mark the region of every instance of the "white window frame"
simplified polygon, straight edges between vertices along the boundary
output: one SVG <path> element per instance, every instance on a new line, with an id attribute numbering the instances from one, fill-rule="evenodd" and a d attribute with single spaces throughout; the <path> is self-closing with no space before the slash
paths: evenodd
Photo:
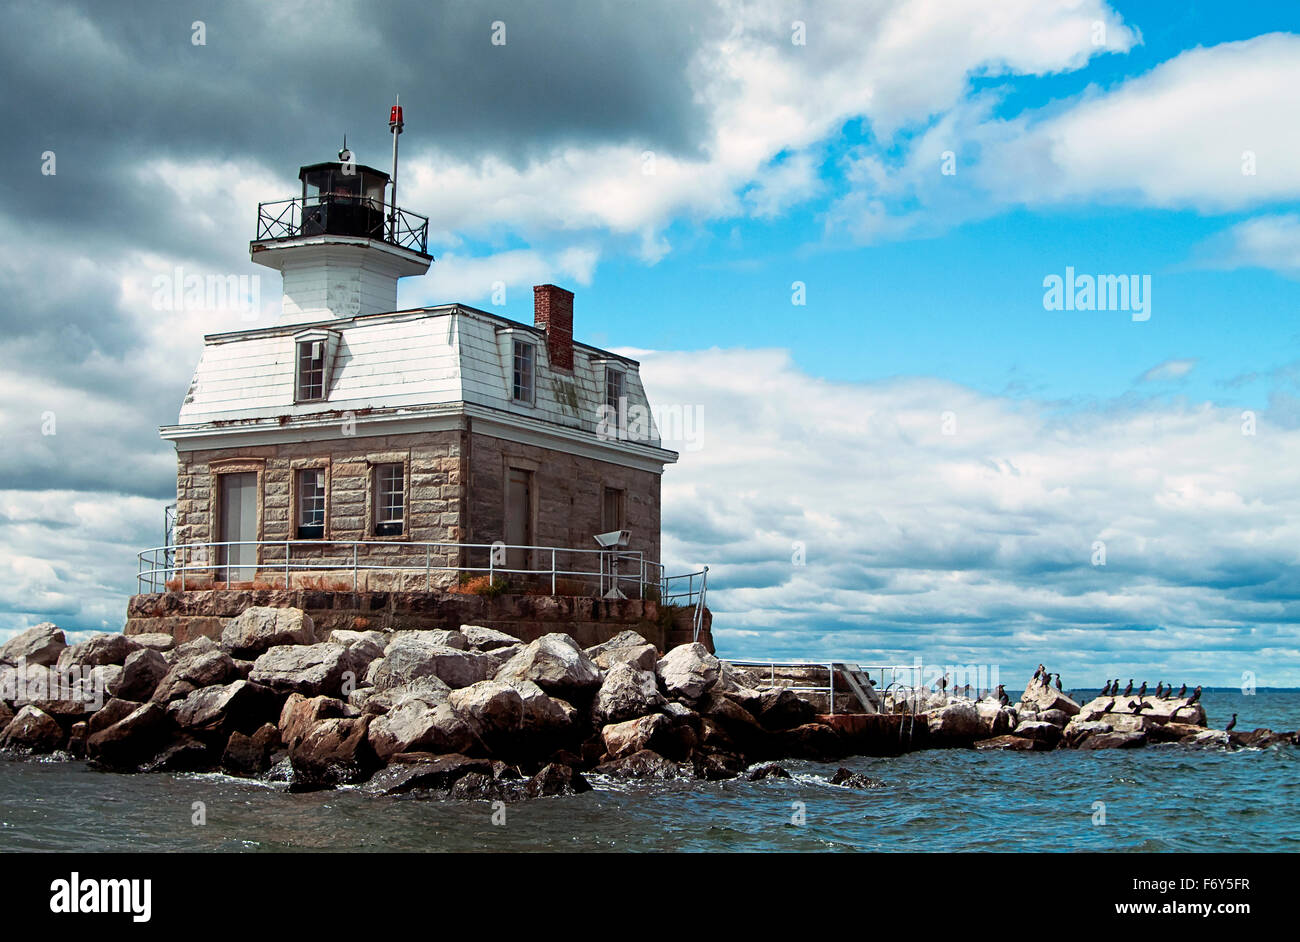
<path id="1" fill-rule="evenodd" d="M 537 365 L 537 344 L 528 341 L 513 339 L 512 347 L 511 395 L 512 401 L 528 404 L 534 404 L 536 397 Z M 526 370 L 521 374 L 521 358 L 526 362 Z M 526 375 L 527 384 L 521 383 L 521 375 Z M 526 356 L 520 356 L 524 350 L 528 350 Z"/>
<path id="2" fill-rule="evenodd" d="M 324 339 L 303 339 L 295 342 L 295 402 L 310 402 L 323 400 L 325 396 L 325 373 L 326 343 Z M 319 381 L 308 388 L 305 382 L 305 373 L 315 374 Z M 307 352 L 304 348 L 311 350 L 310 359 L 312 366 L 304 371 L 304 359 Z M 317 389 L 316 395 L 306 395 L 307 388 Z"/>

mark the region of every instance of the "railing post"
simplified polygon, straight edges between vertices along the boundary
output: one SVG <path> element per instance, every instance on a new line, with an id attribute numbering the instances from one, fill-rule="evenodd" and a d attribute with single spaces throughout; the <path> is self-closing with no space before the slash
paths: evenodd
<path id="1" fill-rule="evenodd" d="M 185 590 L 185 574 L 186 568 L 182 559 L 181 572 L 181 591 L 184 592 Z M 178 557 L 183 555 L 183 553 L 178 553 Z"/>
<path id="2" fill-rule="evenodd" d="M 430 570 L 431 562 L 431 551 L 430 547 L 426 542 L 426 592 L 431 591 L 431 574 Z"/>
<path id="3" fill-rule="evenodd" d="M 352 545 L 353 555 L 354 583 L 354 595 L 358 590 L 358 547 L 355 541 Z"/>
<path id="4" fill-rule="evenodd" d="M 551 557 L 551 594 L 554 598 L 557 588 L 556 575 L 556 549 L 552 546 Z"/>
<path id="5" fill-rule="evenodd" d="M 290 589 L 290 567 L 291 541 L 286 541 L 285 544 L 286 553 L 285 566 L 285 589 L 287 593 Z"/>

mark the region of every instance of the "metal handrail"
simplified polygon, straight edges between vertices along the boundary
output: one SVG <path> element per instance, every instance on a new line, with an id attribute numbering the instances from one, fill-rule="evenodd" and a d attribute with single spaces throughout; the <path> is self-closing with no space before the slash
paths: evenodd
<path id="1" fill-rule="evenodd" d="M 748 660 L 726 659 L 726 663 L 738 667 L 759 667 L 769 669 L 771 682 L 775 683 L 777 670 L 785 668 L 806 668 L 811 667 L 825 669 L 828 673 L 828 681 L 826 686 L 796 686 L 792 685 L 787 688 L 794 692 L 821 693 L 829 694 L 830 712 L 834 714 L 835 692 L 835 673 L 837 668 L 847 664 L 856 664 L 859 670 L 869 676 L 872 671 L 877 671 L 882 682 L 887 672 L 894 679 L 899 673 L 913 671 L 914 667 L 891 665 L 866 665 L 850 660 L 838 659 L 827 662 L 801 660 L 787 661 L 766 659 Z M 882 692 L 880 687 L 873 682 L 872 688 L 881 693 L 899 685 L 895 679 Z"/>
<path id="2" fill-rule="evenodd" d="M 166 590 L 168 583 L 179 576 L 181 590 L 185 591 L 187 575 L 211 576 L 213 582 L 230 582 L 216 576 L 246 570 L 254 575 L 281 577 L 289 589 L 293 572 L 352 571 L 353 592 L 358 590 L 362 571 L 424 572 L 426 589 L 431 589 L 433 572 L 484 573 L 494 585 L 499 573 L 550 577 L 552 595 L 556 592 L 559 579 L 575 577 L 596 580 L 602 594 L 607 584 L 615 588 L 636 585 L 636 598 L 644 598 L 647 587 L 659 590 L 659 601 L 682 599 L 696 606 L 696 625 L 702 620 L 704 583 L 701 572 L 668 577 L 661 563 L 647 560 L 637 551 L 484 543 L 303 540 L 265 540 L 210 542 L 155 547 L 138 552 L 137 588 L 140 593 Z M 605 564 L 611 553 L 636 562 L 635 571 L 620 572 Z M 596 556 L 594 567 L 576 568 L 581 562 L 561 566 L 561 553 L 585 559 Z M 253 561 L 230 559 L 230 547 L 254 547 Z M 486 552 L 487 566 L 464 562 L 458 558 L 474 552 Z M 524 568 L 509 565 L 509 557 L 518 551 L 526 552 Z M 370 547 L 379 547 L 387 557 L 377 563 L 367 561 Z M 320 554 L 341 546 L 345 549 L 333 559 L 322 558 Z M 688 582 L 685 592 L 670 587 L 684 579 Z M 283 550 L 268 559 L 266 549 Z M 694 579 L 700 577 L 700 590 L 694 590 Z"/>
<path id="3" fill-rule="evenodd" d="M 323 194 L 313 197 L 300 197 L 260 203 L 258 209 L 257 241 L 295 238 L 312 233 L 303 230 L 310 209 L 337 205 L 351 209 L 364 208 L 374 214 L 374 220 L 364 231 L 363 236 L 427 254 L 428 217 L 390 205 L 370 197 L 333 194 Z"/>

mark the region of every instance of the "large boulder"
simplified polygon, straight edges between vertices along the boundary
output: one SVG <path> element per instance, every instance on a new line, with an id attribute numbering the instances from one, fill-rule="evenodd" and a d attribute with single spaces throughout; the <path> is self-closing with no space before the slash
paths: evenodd
<path id="1" fill-rule="evenodd" d="M 238 670 L 232 658 L 225 653 L 212 647 L 197 646 L 187 651 L 179 648 L 174 651 L 170 669 L 158 684 L 150 699 L 154 702 L 162 704 L 187 696 L 196 689 L 226 683 L 236 678 Z"/>
<path id="2" fill-rule="evenodd" d="M 401 641 L 408 642 L 412 641 L 464 650 L 469 647 L 468 640 L 460 631 L 451 629 L 402 629 L 395 632 L 390 639 L 390 643 Z"/>
<path id="3" fill-rule="evenodd" d="M 140 648 L 139 644 L 129 637 L 120 633 L 98 634 L 83 642 L 64 648 L 59 654 L 57 664 L 60 671 L 67 671 L 75 667 L 90 668 L 105 665 L 122 665 L 130 653 Z"/>
<path id="4" fill-rule="evenodd" d="M 667 781 L 683 777 L 685 772 L 678 763 L 668 759 L 649 749 L 645 749 L 601 764 L 592 769 L 593 773 L 623 779 Z"/>
<path id="5" fill-rule="evenodd" d="M 1066 725 L 1062 732 L 1063 742 L 1068 746 L 1077 746 L 1087 738 L 1096 734 L 1113 732 L 1114 728 L 1109 722 L 1085 720 L 1080 719 L 1086 714 L 1078 714 Z"/>
<path id="6" fill-rule="evenodd" d="M 1081 750 L 1094 750 L 1116 748 L 1132 748 L 1144 746 L 1148 738 L 1146 732 L 1136 731 L 1117 731 L 1107 733 L 1096 733 L 1085 738 L 1077 747 Z"/>
<path id="7" fill-rule="evenodd" d="M 629 663 L 639 670 L 654 672 L 658 661 L 657 649 L 638 633 L 626 629 L 603 643 L 585 649 L 584 653 L 600 668 L 607 671 L 621 663 Z"/>
<path id="8" fill-rule="evenodd" d="M 248 608 L 227 623 L 223 629 L 220 644 L 221 648 L 233 657 L 240 659 L 254 659 L 272 647 L 284 645 L 311 645 L 316 641 L 313 619 L 301 609 L 253 606 Z"/>
<path id="9" fill-rule="evenodd" d="M 52 623 L 45 622 L 37 625 L 20 633 L 0 646 L 0 664 L 17 665 L 20 660 L 32 665 L 45 666 L 56 664 L 62 651 L 67 647 L 64 632 Z"/>
<path id="10" fill-rule="evenodd" d="M 1039 713 L 1051 710 L 1061 710 L 1071 717 L 1080 712 L 1080 705 L 1068 696 L 1045 680 L 1040 678 L 1035 678 L 1030 681 L 1021 697 L 1021 704 L 1025 707 L 1035 708 Z"/>
<path id="11" fill-rule="evenodd" d="M 359 685 L 364 668 L 360 658 L 350 649 L 340 644 L 325 642 L 309 645 L 282 645 L 271 647 L 256 659 L 248 679 L 281 692 L 296 692 L 308 696 L 346 694 Z"/>
<path id="12" fill-rule="evenodd" d="M 721 666 L 720 661 L 702 644 L 696 642 L 676 647 L 667 653 L 656 665 L 657 674 L 668 696 L 694 702 L 702 697 L 719 678 Z"/>
<path id="13" fill-rule="evenodd" d="M 277 725 L 279 738 L 290 749 L 299 742 L 322 720 L 335 718 L 353 718 L 359 715 L 359 711 L 339 699 L 325 696 L 307 697 L 299 693 L 292 693 L 286 700 L 281 708 Z"/>
<path id="14" fill-rule="evenodd" d="M 247 733 L 256 730 L 268 721 L 277 718 L 281 698 L 270 688 L 245 680 L 238 680 L 230 684 L 204 688 L 194 691 L 182 700 L 170 702 L 168 711 L 176 725 L 187 730 L 220 730 L 224 733 L 235 730 Z"/>
<path id="15" fill-rule="evenodd" d="M 458 753 L 439 756 L 424 756 L 415 761 L 396 761 L 375 774 L 363 789 L 368 793 L 383 795 L 396 795 L 416 791 L 435 790 L 442 791 L 450 789 L 459 779 L 471 774 L 494 776 L 493 762 L 485 758 L 472 758 Z"/>
<path id="16" fill-rule="evenodd" d="M 289 748 L 289 757 L 293 772 L 292 786 L 296 790 L 312 789 L 365 781 L 381 765 L 368 739 L 368 729 L 372 717 L 363 715 L 359 717 L 326 719 L 318 723 L 294 746 Z"/>
<path id="17" fill-rule="evenodd" d="M 545 766 L 525 784 L 524 793 L 526 797 L 533 798 L 546 796 L 569 795 L 590 791 L 592 787 L 582 775 L 567 765 L 553 763 Z"/>
<path id="18" fill-rule="evenodd" d="M 1015 710 L 1009 707 L 1003 707 L 998 701 L 990 699 L 976 701 L 975 706 L 983 726 L 983 732 L 986 737 L 995 738 L 1011 732 L 1017 724 L 1017 716 Z"/>
<path id="19" fill-rule="evenodd" d="M 937 743 L 947 745 L 968 744 L 978 739 L 988 738 L 985 734 L 985 726 L 976 707 L 966 700 L 954 700 L 943 707 L 925 714 L 930 738 Z"/>
<path id="20" fill-rule="evenodd" d="M 595 721 L 601 725 L 621 722 L 651 713 L 666 703 L 665 699 L 658 689 L 657 676 L 652 671 L 638 668 L 631 661 L 615 661 L 609 669 L 593 703 L 592 711 Z"/>
<path id="21" fill-rule="evenodd" d="M 1010 734 L 1003 734 L 990 738 L 976 741 L 973 745 L 976 750 L 1005 751 L 1046 751 L 1052 748 L 1049 744 L 1043 741 Z"/>
<path id="22" fill-rule="evenodd" d="M 1013 731 L 1014 735 L 1024 738 L 1037 740 L 1053 747 L 1062 740 L 1062 732 L 1061 728 L 1051 723 L 1040 721 L 1023 721 Z"/>
<path id="23" fill-rule="evenodd" d="M 126 770 L 134 768 L 155 755 L 166 743 L 173 728 L 167 713 L 161 704 L 150 701 L 139 706 L 125 717 L 89 736 L 86 742 L 87 756 L 102 767 L 117 770 Z"/>
<path id="24" fill-rule="evenodd" d="M 452 708 L 449 702 L 433 704 L 412 696 L 400 702 L 384 715 L 373 717 L 369 729 L 369 737 L 372 749 L 380 758 L 386 760 L 396 754 L 415 751 L 428 751 L 439 754 L 468 752 L 478 744 L 478 740 L 470 724 Z"/>
<path id="25" fill-rule="evenodd" d="M 452 688 L 465 687 L 488 678 L 494 671 L 496 663 L 490 655 L 425 640 L 415 636 L 434 632 L 398 632 L 385 650 L 383 659 L 374 662 L 374 668 L 366 676 L 369 683 L 380 690 L 408 683 L 423 677 L 436 676 Z"/>
<path id="26" fill-rule="evenodd" d="M 509 647 L 519 644 L 521 640 L 506 633 L 488 627 L 469 625 L 461 625 L 459 631 L 469 647 L 482 651 L 486 651 Z"/>
<path id="27" fill-rule="evenodd" d="M 786 687 L 779 687 L 763 691 L 757 704 L 757 718 L 763 727 L 771 731 L 783 731 L 816 721 L 817 709 Z"/>
<path id="28" fill-rule="evenodd" d="M 452 690 L 449 696 L 450 706 L 470 724 L 479 738 L 490 743 L 503 736 L 512 736 L 522 729 L 525 711 L 524 702 L 517 689 L 504 681 L 485 680 L 463 688 Z"/>
<path id="29" fill-rule="evenodd" d="M 376 630 L 357 631 L 341 629 L 337 629 L 331 632 L 327 640 L 334 643 L 342 644 L 352 650 L 362 658 L 367 665 L 383 656 L 384 651 L 390 640 L 384 633 Z"/>
<path id="30" fill-rule="evenodd" d="M 505 681 L 531 681 L 548 693 L 564 697 L 579 696 L 600 686 L 602 680 L 599 668 L 584 653 L 570 636 L 560 633 L 552 633 L 543 636 L 528 644 L 496 672 L 494 679 Z"/>
<path id="31" fill-rule="evenodd" d="M 505 681 L 519 693 L 524 705 L 523 732 L 527 734 L 545 735 L 549 734 L 555 736 L 562 735 L 573 728 L 578 719 L 578 712 L 573 706 L 563 699 L 546 694 L 538 685 L 530 681 Z"/>
<path id="32" fill-rule="evenodd" d="M 0 735 L 0 749 L 23 753 L 46 754 L 58 750 L 66 740 L 62 727 L 51 715 L 33 705 L 22 706 Z"/>
<path id="33" fill-rule="evenodd" d="M 657 751 L 656 746 L 662 746 L 665 740 L 671 738 L 673 724 L 669 717 L 658 713 L 619 723 L 607 725 L 600 731 L 606 754 L 612 759 L 618 759 L 646 749 Z"/>
<path id="34" fill-rule="evenodd" d="M 163 654 L 155 649 L 143 647 L 127 655 L 122 673 L 108 691 L 113 697 L 141 702 L 150 698 L 163 678 L 168 674 L 170 668 Z"/>
<path id="35" fill-rule="evenodd" d="M 231 732 L 221 758 L 221 767 L 234 775 L 259 776 L 270 768 L 272 752 L 279 743 L 278 729 L 275 725 L 268 723 L 259 727 L 250 734 L 235 730 Z"/>
<path id="36" fill-rule="evenodd" d="M 142 648 L 148 648 L 161 652 L 166 652 L 176 647 L 176 641 L 170 633 L 152 633 L 131 634 L 131 640 Z"/>
<path id="37" fill-rule="evenodd" d="M 843 757 L 846 752 L 844 743 L 834 729 L 822 723 L 809 723 L 775 734 L 775 738 L 780 755 L 787 757 L 807 759 L 813 761 L 829 761 Z"/>

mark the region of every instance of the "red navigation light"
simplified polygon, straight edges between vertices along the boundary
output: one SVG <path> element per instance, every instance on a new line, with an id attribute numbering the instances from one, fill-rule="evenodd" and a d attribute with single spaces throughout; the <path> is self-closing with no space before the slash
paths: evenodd
<path id="1" fill-rule="evenodd" d="M 396 128 L 400 131 L 403 126 L 403 112 L 401 106 L 395 105 L 390 110 L 390 122 L 389 120 L 390 129 Z"/>

